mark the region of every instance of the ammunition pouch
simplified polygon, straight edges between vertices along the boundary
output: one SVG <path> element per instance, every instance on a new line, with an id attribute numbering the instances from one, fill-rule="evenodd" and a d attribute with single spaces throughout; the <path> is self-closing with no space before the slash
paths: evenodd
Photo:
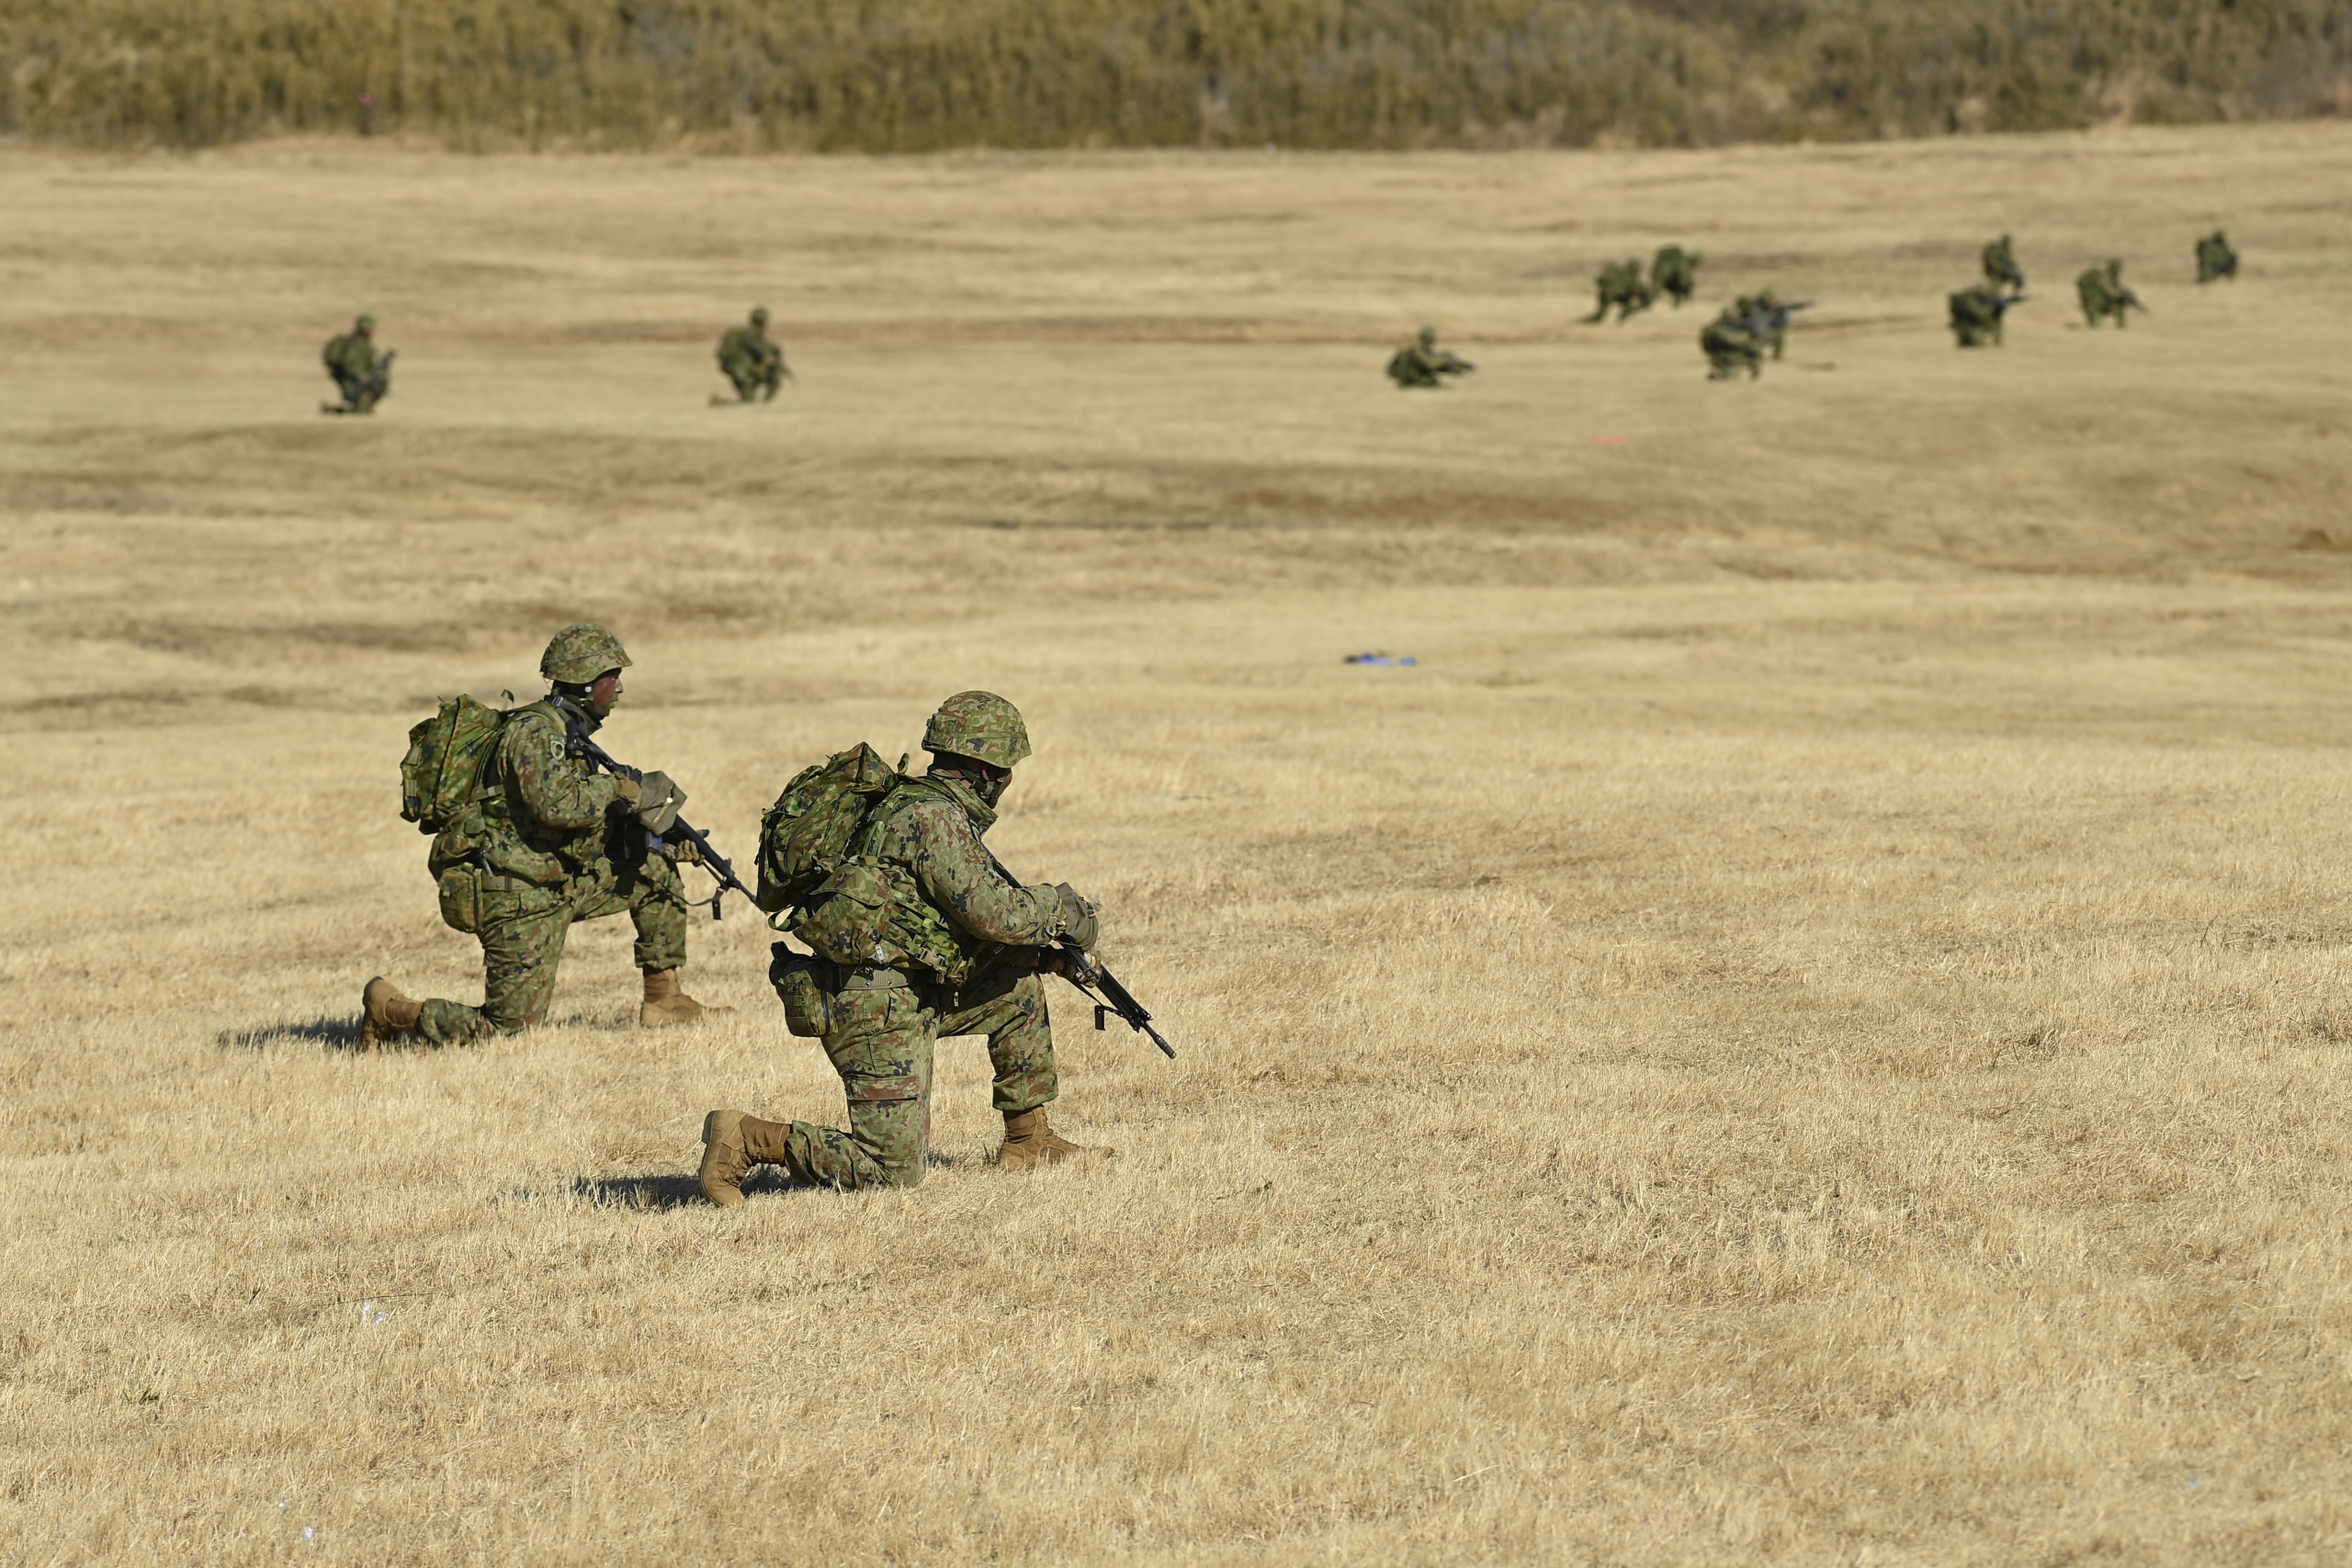
<path id="1" fill-rule="evenodd" d="M 461 863 L 446 867 L 437 877 L 438 904 L 445 924 L 462 934 L 478 934 L 481 928 L 481 871 L 472 863 Z"/>
<path id="2" fill-rule="evenodd" d="M 784 1007 L 789 1033 L 799 1038 L 818 1038 L 826 1034 L 830 1021 L 829 999 L 820 974 L 825 966 L 821 960 L 791 951 L 785 943 L 773 943 L 769 978 Z"/>

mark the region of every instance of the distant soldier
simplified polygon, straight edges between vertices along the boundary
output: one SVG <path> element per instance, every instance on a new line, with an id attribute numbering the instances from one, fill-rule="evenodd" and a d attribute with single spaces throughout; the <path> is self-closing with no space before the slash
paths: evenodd
<path id="1" fill-rule="evenodd" d="M 1657 293 L 1654 287 L 1642 277 L 1639 258 L 1630 258 L 1624 262 L 1606 264 L 1596 276 L 1597 302 L 1595 312 L 1583 320 L 1589 323 L 1604 321 L 1612 307 L 1619 310 L 1618 321 L 1621 325 L 1629 316 L 1653 305 Z"/>
<path id="2" fill-rule="evenodd" d="M 1654 259 L 1651 273 L 1651 286 L 1669 296 L 1677 309 L 1689 300 L 1695 291 L 1695 273 L 1702 258 L 1700 253 L 1683 251 L 1679 245 L 1669 244 L 1660 249 Z"/>
<path id="3" fill-rule="evenodd" d="M 739 402 L 752 402 L 756 392 L 761 400 L 772 400 L 783 380 L 790 375 L 781 346 L 769 339 L 764 331 L 770 312 L 763 307 L 752 310 L 746 325 L 730 330 L 723 335 L 717 349 L 718 365 L 734 386 Z M 725 400 L 715 397 L 714 403 Z"/>
<path id="4" fill-rule="evenodd" d="M 2218 229 L 2212 234 L 2198 241 L 2195 249 L 2198 271 L 2197 281 L 2200 284 L 2225 277 L 2233 280 L 2238 265 L 2238 255 L 2229 244 L 2222 231 Z"/>
<path id="5" fill-rule="evenodd" d="M 2022 294 L 2026 288 L 2026 282 L 2016 258 L 2010 235 L 2005 232 L 1996 241 L 1984 246 L 1982 254 L 1982 266 L 1985 282 L 1996 289 L 2004 289 Z"/>
<path id="6" fill-rule="evenodd" d="M 1709 379 L 1729 379 L 1743 368 L 1751 378 L 1760 377 L 1764 345 L 1755 330 L 1755 318 L 1736 304 L 1726 308 L 1701 333 L 1699 341 L 1710 365 Z"/>
<path id="7" fill-rule="evenodd" d="M 2110 258 L 2104 266 L 2087 269 L 2077 277 L 2078 297 L 2088 325 L 2096 329 L 2106 317 L 2111 316 L 2120 330 L 2129 324 L 2125 314 L 2127 308 L 2146 309 L 2136 295 L 2120 281 L 2121 261 Z"/>
<path id="8" fill-rule="evenodd" d="M 322 348 L 322 358 L 327 371 L 335 383 L 340 396 L 339 403 L 322 403 L 321 412 L 336 414 L 368 414 L 389 391 L 389 376 L 397 351 L 385 351 L 379 355 L 371 339 L 375 322 L 371 315 L 357 316 L 351 332 L 334 335 Z"/>
<path id="9" fill-rule="evenodd" d="M 1416 342 L 1397 350 L 1387 364 L 1386 374 L 1401 389 L 1434 389 L 1442 387 L 1442 377 L 1461 375 L 1475 370 L 1475 366 L 1444 350 L 1436 348 L 1436 329 L 1425 326 L 1418 334 Z"/>
<path id="10" fill-rule="evenodd" d="M 2007 293 L 1989 277 L 1949 297 L 1950 321 L 1959 347 L 2000 346 L 2003 341 L 2005 314 L 2009 308 L 2030 299 L 2029 295 Z"/>

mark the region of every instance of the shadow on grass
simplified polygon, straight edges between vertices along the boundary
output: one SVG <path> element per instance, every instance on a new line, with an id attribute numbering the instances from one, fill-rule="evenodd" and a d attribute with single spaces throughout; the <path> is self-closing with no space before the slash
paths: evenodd
<path id="1" fill-rule="evenodd" d="M 223 1048 L 259 1050 L 280 1044 L 310 1044 L 331 1050 L 357 1052 L 363 1049 L 360 1043 L 361 1020 L 356 1016 L 322 1018 L 304 1022 L 282 1022 L 220 1032 L 215 1043 Z"/>
<path id="2" fill-rule="evenodd" d="M 598 1207 L 651 1212 L 709 1206 L 701 1192 L 695 1176 L 663 1174 L 599 1179 L 578 1178 L 572 1182 L 571 1194 Z M 814 1190 L 789 1179 L 772 1168 L 761 1168 L 745 1179 L 741 1187 L 746 1197 Z"/>

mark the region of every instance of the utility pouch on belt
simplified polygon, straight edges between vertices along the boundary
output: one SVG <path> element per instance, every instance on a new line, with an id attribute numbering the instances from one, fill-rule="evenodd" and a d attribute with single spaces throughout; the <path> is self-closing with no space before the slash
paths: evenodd
<path id="1" fill-rule="evenodd" d="M 839 864 L 809 898 L 805 913 L 790 926 L 791 933 L 835 963 L 855 967 L 879 962 L 878 947 L 888 929 L 893 900 L 890 880 L 880 862 L 855 858 Z"/>
<path id="2" fill-rule="evenodd" d="M 448 866 L 438 875 L 437 887 L 440 911 L 445 923 L 455 931 L 468 934 L 478 934 L 481 923 L 480 872 L 474 864 L 468 863 Z"/>
<path id="3" fill-rule="evenodd" d="M 828 1000 L 819 976 L 820 960 L 791 951 L 784 942 L 772 943 L 772 961 L 768 976 L 784 1007 L 789 1033 L 797 1037 L 822 1037 L 829 1021 Z"/>

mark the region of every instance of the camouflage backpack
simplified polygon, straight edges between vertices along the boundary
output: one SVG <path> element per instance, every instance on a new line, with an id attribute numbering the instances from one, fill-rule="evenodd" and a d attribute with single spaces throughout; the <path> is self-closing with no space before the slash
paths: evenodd
<path id="1" fill-rule="evenodd" d="M 438 835 L 475 800 L 481 769 L 496 741 L 506 712 L 463 694 L 444 701 L 435 716 L 411 728 L 409 750 L 401 764 L 402 818 L 418 824 L 421 832 Z"/>
<path id="2" fill-rule="evenodd" d="M 758 907 L 771 915 L 805 905 L 852 852 L 854 841 L 876 807 L 905 780 L 904 761 L 893 770 L 870 745 L 861 743 L 795 775 L 763 818 L 757 853 Z"/>

